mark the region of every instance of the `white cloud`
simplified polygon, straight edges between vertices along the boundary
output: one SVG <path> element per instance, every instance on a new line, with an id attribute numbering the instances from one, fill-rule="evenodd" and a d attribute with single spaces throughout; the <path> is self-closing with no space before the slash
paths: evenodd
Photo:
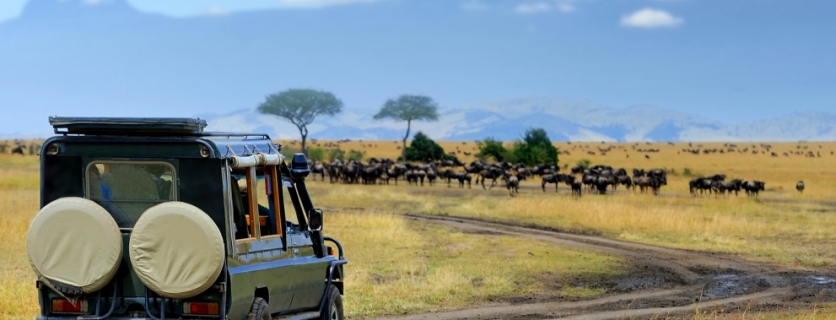
<path id="1" fill-rule="evenodd" d="M 546 12 L 552 10 L 552 5 L 548 3 L 544 2 L 536 2 L 532 3 L 522 3 L 516 6 L 514 10 L 516 13 L 525 14 L 532 14 Z"/>
<path id="2" fill-rule="evenodd" d="M 110 3 L 113 1 L 111 0 L 82 0 L 82 4 L 87 5 L 97 5 L 106 3 Z"/>
<path id="3" fill-rule="evenodd" d="M 676 17 L 665 11 L 651 8 L 645 8 L 628 15 L 622 16 L 621 25 L 628 27 L 648 28 L 671 27 L 675 27 L 683 23 L 684 19 Z"/>
<path id="4" fill-rule="evenodd" d="M 213 5 L 206 8 L 205 13 L 210 16 L 224 16 L 229 14 L 230 12 L 229 10 L 221 6 L 215 5 Z"/>
<path id="5" fill-rule="evenodd" d="M 562 3 L 558 3 L 556 6 L 557 10 L 561 11 L 566 13 L 575 11 L 575 6 L 568 2 L 564 2 Z"/>
<path id="6" fill-rule="evenodd" d="M 369 3 L 376 2 L 382 0 L 277 0 L 279 6 L 284 7 L 312 8 L 318 8 L 336 5 L 339 5 L 355 3 Z"/>
<path id="7" fill-rule="evenodd" d="M 575 4 L 576 0 L 553 0 L 551 1 L 524 2 L 517 5 L 514 9 L 515 12 L 521 14 L 533 14 L 554 11 L 566 13 L 574 12 L 576 8 Z"/>
<path id="8" fill-rule="evenodd" d="M 487 4 L 479 0 L 469 0 L 462 3 L 461 6 L 462 9 L 468 11 L 477 11 L 486 10 L 489 8 Z"/>

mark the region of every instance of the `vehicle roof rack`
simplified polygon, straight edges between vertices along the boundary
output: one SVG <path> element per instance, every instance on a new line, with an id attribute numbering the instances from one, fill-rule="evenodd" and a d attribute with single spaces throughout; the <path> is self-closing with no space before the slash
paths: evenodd
<path id="1" fill-rule="evenodd" d="M 207 124 L 206 120 L 198 118 L 140 118 L 118 117 L 64 117 L 50 116 L 49 121 L 53 127 L 56 134 L 105 135 L 201 135 Z"/>

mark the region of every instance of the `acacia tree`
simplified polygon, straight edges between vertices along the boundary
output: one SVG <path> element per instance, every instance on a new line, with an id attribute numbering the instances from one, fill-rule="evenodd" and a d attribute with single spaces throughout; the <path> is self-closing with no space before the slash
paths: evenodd
<path id="1" fill-rule="evenodd" d="M 438 121 L 437 105 L 430 97 L 418 95 L 402 95 L 395 100 L 391 99 L 387 100 L 380 110 L 374 117 L 375 120 L 385 119 L 387 118 L 399 121 L 407 121 L 407 131 L 402 141 L 403 145 L 402 150 L 402 159 L 406 160 L 406 142 L 409 136 L 412 121 L 417 121 L 421 120 L 430 121 Z"/>
<path id="2" fill-rule="evenodd" d="M 307 154 L 306 144 L 306 140 L 308 133 L 307 125 L 311 124 L 319 115 L 332 116 L 340 112 L 343 105 L 342 101 L 329 92 L 310 89 L 290 89 L 276 94 L 272 94 L 266 97 L 265 101 L 258 106 L 257 111 L 262 114 L 268 114 L 277 116 L 285 119 L 297 126 L 301 136 L 301 144 L 302 152 Z"/>

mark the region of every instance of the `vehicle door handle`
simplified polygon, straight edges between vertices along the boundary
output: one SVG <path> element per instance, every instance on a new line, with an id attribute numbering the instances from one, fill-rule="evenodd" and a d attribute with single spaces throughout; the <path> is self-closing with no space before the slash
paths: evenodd
<path id="1" fill-rule="evenodd" d="M 294 248 L 293 251 L 294 256 L 298 256 L 299 254 L 299 250 L 298 248 Z"/>

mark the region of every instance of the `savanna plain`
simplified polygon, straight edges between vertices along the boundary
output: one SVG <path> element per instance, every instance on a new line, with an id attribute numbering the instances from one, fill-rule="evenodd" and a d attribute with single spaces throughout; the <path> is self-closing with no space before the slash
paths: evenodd
<path id="1" fill-rule="evenodd" d="M 579 198 L 572 197 L 568 186 L 548 184 L 543 192 L 537 176 L 521 182 L 520 194 L 512 199 L 502 184 L 488 189 L 476 184 L 469 188 L 440 181 L 434 185 L 410 186 L 403 180 L 397 185 L 348 185 L 310 176 L 308 186 L 318 206 L 325 210 L 325 233 L 342 240 L 349 262 L 346 282 L 345 309 L 348 318 L 372 318 L 499 306 L 588 301 L 634 292 L 670 289 L 688 282 L 671 274 L 663 265 L 649 268 L 634 256 L 524 236 L 524 232 L 494 232 L 486 229 L 458 228 L 452 223 L 438 223 L 433 219 L 453 219 L 587 237 L 593 240 L 665 248 L 752 266 L 748 270 L 765 270 L 789 279 L 816 279 L 817 283 L 804 292 L 789 288 L 780 299 L 773 297 L 767 302 L 754 298 L 732 304 L 709 304 L 713 297 L 703 288 L 690 300 L 677 303 L 688 310 L 671 313 L 617 316 L 623 318 L 748 319 L 836 319 L 836 224 L 836 142 L 758 143 L 737 142 L 734 148 L 725 143 L 644 143 L 558 142 L 561 174 L 578 162 L 609 165 L 615 168 L 664 168 L 668 173 L 668 183 L 657 196 L 623 188 L 606 195 L 586 194 Z M 0 199 L 5 207 L 0 213 L 0 312 L 1 319 L 32 319 L 38 313 L 34 277 L 25 253 L 27 226 L 38 210 L 39 164 L 37 156 L 0 154 Z M 765 181 L 765 189 L 757 197 L 690 195 L 688 180 L 720 173 L 736 179 Z M 400 141 L 310 141 L 308 146 L 361 151 L 366 158 L 397 158 Z M 475 141 L 442 142 L 438 144 L 464 162 L 470 162 L 478 151 Z M 736 270 L 710 270 L 694 261 L 684 273 L 734 275 Z M 493 317 L 518 319 L 560 317 L 567 313 L 540 313 Z M 644 301 L 618 301 L 619 306 L 599 307 L 604 311 L 639 308 Z M 729 283 L 747 287 L 745 294 L 768 290 L 760 279 L 750 286 L 747 281 Z M 794 188 L 800 179 L 807 185 L 802 194 Z M 297 141 L 278 141 L 291 149 L 299 145 Z M 696 300 L 709 301 L 708 305 L 690 307 Z"/>

